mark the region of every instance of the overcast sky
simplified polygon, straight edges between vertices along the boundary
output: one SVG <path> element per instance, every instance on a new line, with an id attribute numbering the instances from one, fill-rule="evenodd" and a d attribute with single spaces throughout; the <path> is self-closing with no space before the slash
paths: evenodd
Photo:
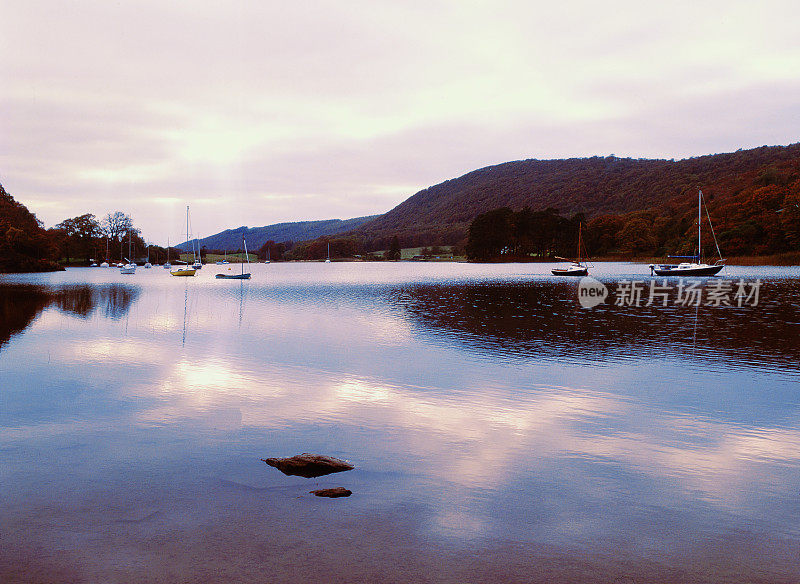
<path id="1" fill-rule="evenodd" d="M 130 214 L 146 239 L 162 244 L 185 231 L 185 207 L 191 205 L 193 231 L 203 237 L 237 225 L 259 226 L 285 221 L 351 217 L 385 212 L 422 188 L 485 166 L 524 158 L 558 158 L 600 155 L 677 158 L 800 141 L 800 2 L 792 1 L 502 1 L 370 0 L 302 1 L 79 1 L 1 0 L 0 5 L 0 184 L 49 226 L 74 215 L 120 210 Z"/>

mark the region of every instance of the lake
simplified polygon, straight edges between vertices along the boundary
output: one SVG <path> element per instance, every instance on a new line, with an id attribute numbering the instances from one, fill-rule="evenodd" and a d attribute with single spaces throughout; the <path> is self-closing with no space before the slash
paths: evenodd
<path id="1" fill-rule="evenodd" d="M 342 263 L 253 264 L 251 281 L 213 279 L 222 266 L 207 266 L 194 278 L 174 278 L 158 266 L 126 277 L 116 269 L 76 268 L 53 274 L 0 275 L 0 581 L 9 582 L 799 582 L 800 567 L 800 268 L 728 267 L 723 300 L 716 279 L 700 280 L 701 303 L 689 303 L 675 281 L 651 284 L 647 265 L 599 263 L 591 274 L 610 291 L 606 303 L 587 309 L 578 302 L 578 280 L 551 277 L 552 264 Z M 305 452 L 347 459 L 356 469 L 312 479 L 284 475 L 259 459 Z M 353 491 L 349 498 L 327 499 L 308 494 L 313 489 L 341 486 Z M 621 293 L 634 280 L 642 280 L 641 303 Z"/>

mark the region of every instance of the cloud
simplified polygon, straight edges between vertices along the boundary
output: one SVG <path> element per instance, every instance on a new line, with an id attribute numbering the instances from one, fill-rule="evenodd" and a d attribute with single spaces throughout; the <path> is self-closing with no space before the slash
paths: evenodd
<path id="1" fill-rule="evenodd" d="M 792 42 L 798 6 L 781 0 L 750 6 L 712 1 L 701 5 L 618 3 L 612 7 L 591 2 L 390 2 L 232 3 L 194 2 L 113 4 L 89 1 L 77 5 L 38 0 L 6 2 L 0 32 L 0 179 L 11 193 L 51 225 L 68 216 L 119 209 L 130 212 L 147 237 L 162 241 L 166 232 L 179 231 L 184 204 L 192 204 L 195 223 L 208 234 L 236 225 L 370 214 L 386 211 L 418 190 L 487 165 L 528 157 L 551 158 L 610 154 L 672 158 L 796 140 L 800 48 Z"/>

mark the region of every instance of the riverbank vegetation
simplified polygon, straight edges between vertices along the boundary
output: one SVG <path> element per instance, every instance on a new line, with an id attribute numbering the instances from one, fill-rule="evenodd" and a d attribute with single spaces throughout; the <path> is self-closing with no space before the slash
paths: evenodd
<path id="1" fill-rule="evenodd" d="M 697 236 L 697 188 L 687 188 L 678 195 L 646 209 L 623 214 L 603 214 L 586 220 L 581 213 L 564 218 L 553 208 L 534 213 L 526 208 L 516 212 L 504 207 L 480 214 L 471 223 L 468 231 L 467 252 L 471 260 L 486 261 L 516 258 L 547 258 L 555 255 L 574 256 L 577 243 L 577 223 L 584 223 L 583 238 L 588 253 L 594 257 L 604 256 L 620 259 L 696 254 Z M 703 189 L 707 207 L 703 212 L 703 248 L 707 256 L 714 256 L 718 244 L 724 257 L 736 257 L 749 263 L 762 256 L 772 256 L 772 261 L 786 261 L 800 253 L 800 162 L 789 161 Z M 708 217 L 714 229 L 709 229 Z"/>
<path id="2" fill-rule="evenodd" d="M 7 272 L 32 272 L 51 271 L 62 269 L 55 261 L 57 252 L 50 237 L 39 220 L 23 205 L 19 203 L 0 185 L 0 273 Z"/>

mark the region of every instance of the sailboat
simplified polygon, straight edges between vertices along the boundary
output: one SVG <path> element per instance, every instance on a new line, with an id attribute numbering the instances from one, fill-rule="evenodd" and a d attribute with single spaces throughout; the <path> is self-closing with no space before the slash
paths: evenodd
<path id="1" fill-rule="evenodd" d="M 556 256 L 557 259 L 569 261 L 571 262 L 570 266 L 566 268 L 556 268 L 551 270 L 553 275 L 562 276 L 588 276 L 588 266 L 585 261 L 581 262 L 581 256 L 583 247 L 582 240 L 582 224 L 579 222 L 579 232 L 577 250 L 577 259 L 573 260 Z"/>
<path id="2" fill-rule="evenodd" d="M 108 262 L 109 250 L 109 238 L 107 234 L 107 248 L 106 252 L 105 259 L 100 265 L 100 267 L 105 268 L 106 268 L 110 267 Z"/>
<path id="3" fill-rule="evenodd" d="M 216 261 L 215 263 L 218 265 L 225 265 L 230 263 L 227 260 L 227 249 L 225 249 L 224 252 L 224 259 L 221 261 Z"/>
<path id="4" fill-rule="evenodd" d="M 702 262 L 702 218 L 703 196 L 702 191 L 698 190 L 698 232 L 697 255 L 691 256 L 668 256 L 672 258 L 691 260 L 677 264 L 662 264 L 658 265 L 650 264 L 651 275 L 668 276 L 713 276 L 720 272 L 725 266 L 713 229 L 707 207 L 706 212 L 708 218 L 709 224 L 714 240 L 719 258 L 715 263 L 710 265 Z"/>
<path id="5" fill-rule="evenodd" d="M 328 243 L 327 248 L 327 253 L 328 251 L 327 258 L 325 261 L 325 263 L 331 263 L 330 254 L 330 243 Z"/>
<path id="6" fill-rule="evenodd" d="M 132 262 L 129 258 L 125 257 L 127 263 L 120 267 L 120 274 L 134 274 L 136 269 L 136 264 Z M 131 240 L 132 236 L 131 234 L 131 230 L 128 231 L 129 237 L 129 256 L 132 256 L 131 249 Z"/>
<path id="7" fill-rule="evenodd" d="M 169 238 L 168 236 L 167 247 L 167 259 L 164 265 L 163 266 L 164 269 L 171 269 L 172 266 L 169 259 L 169 252 L 170 248 L 169 243 Z"/>
<path id="8" fill-rule="evenodd" d="M 199 239 L 195 237 L 195 241 L 193 243 L 193 251 L 195 254 L 195 259 L 192 267 L 197 270 L 202 269 L 203 266 L 202 261 L 202 257 L 200 253 Z M 196 251 L 194 250 L 196 246 Z"/>
<path id="9" fill-rule="evenodd" d="M 147 269 L 152 268 L 152 264 L 150 263 L 149 252 L 149 243 L 147 246 L 147 260 L 145 264 L 144 263 L 144 268 L 146 268 Z"/>
<path id="10" fill-rule="evenodd" d="M 270 250 L 268 245 L 266 252 L 266 259 L 265 264 L 270 264 Z"/>
<path id="11" fill-rule="evenodd" d="M 180 266 L 174 270 L 170 270 L 170 274 L 174 276 L 195 276 L 196 272 L 196 269 L 188 265 Z M 189 240 L 189 206 L 187 206 L 187 243 Z M 179 260 L 175 260 L 177 262 L 186 263 Z"/>
<path id="12" fill-rule="evenodd" d="M 237 275 L 238 274 L 222 274 L 220 273 L 215 276 L 218 279 L 237 279 L 242 280 L 251 278 L 251 272 L 244 273 L 244 261 L 241 264 L 241 273 Z M 249 269 L 250 262 L 245 239 L 243 236 L 243 244 L 245 255 Z M 229 272 L 232 268 L 228 268 Z"/>

